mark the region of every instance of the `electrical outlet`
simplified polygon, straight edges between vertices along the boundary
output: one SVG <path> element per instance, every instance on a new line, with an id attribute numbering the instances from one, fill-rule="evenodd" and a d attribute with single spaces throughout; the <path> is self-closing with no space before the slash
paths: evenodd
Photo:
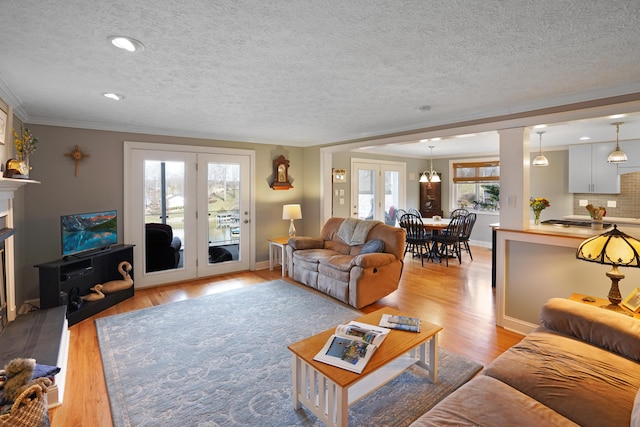
<path id="1" fill-rule="evenodd" d="M 579 202 L 579 206 L 584 207 L 586 207 L 588 204 L 588 200 L 580 199 Z"/>
<path id="2" fill-rule="evenodd" d="M 415 181 L 415 173 L 409 173 L 409 181 Z"/>
<path id="3" fill-rule="evenodd" d="M 340 189 L 339 191 L 339 195 L 342 196 L 346 195 L 345 194 L 345 190 L 344 189 Z"/>
<path id="4" fill-rule="evenodd" d="M 617 206 L 617 202 L 615 201 L 607 201 L 607 207 L 614 208 L 618 207 Z"/>
<path id="5" fill-rule="evenodd" d="M 339 205 L 344 205 L 344 200 L 345 199 L 341 198 L 339 200 Z"/>

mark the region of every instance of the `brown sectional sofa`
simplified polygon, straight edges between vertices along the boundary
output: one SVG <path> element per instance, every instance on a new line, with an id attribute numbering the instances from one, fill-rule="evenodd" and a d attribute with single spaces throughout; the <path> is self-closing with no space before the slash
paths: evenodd
<path id="1" fill-rule="evenodd" d="M 541 311 L 541 326 L 499 357 L 476 377 L 443 400 L 413 423 L 412 427 L 439 426 L 619 426 L 640 426 L 640 320 L 597 307 L 555 297 L 547 302 Z"/>
<path id="2" fill-rule="evenodd" d="M 289 276 L 294 280 L 318 290 L 356 308 L 364 307 L 391 293 L 397 289 L 403 268 L 403 258 L 406 233 L 403 229 L 387 225 L 382 222 L 340 218 L 330 218 L 321 230 L 320 237 L 293 237 L 289 239 L 287 249 Z M 372 253 L 362 253 L 364 247 L 375 246 L 381 242 L 383 247 L 374 248 Z"/>

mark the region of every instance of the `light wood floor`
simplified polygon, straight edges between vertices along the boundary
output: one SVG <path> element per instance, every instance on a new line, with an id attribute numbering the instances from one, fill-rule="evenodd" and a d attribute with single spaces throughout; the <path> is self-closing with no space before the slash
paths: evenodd
<path id="1" fill-rule="evenodd" d="M 382 307 L 393 307 L 444 327 L 440 337 L 440 346 L 486 365 L 507 349 L 519 341 L 523 336 L 495 326 L 495 294 L 491 287 L 491 249 L 472 247 L 473 261 L 465 253 L 461 265 L 454 259 L 449 265 L 426 262 L 423 269 L 419 259 L 407 255 L 399 289 L 387 297 L 361 310 L 367 313 Z M 50 414 L 52 427 L 88 426 L 99 427 L 112 425 L 111 417 L 94 322 L 96 318 L 253 285 L 267 281 L 281 278 L 279 268 L 272 272 L 265 270 L 227 275 L 166 286 L 136 290 L 135 296 L 93 317 L 71 327 L 70 347 L 66 389 L 62 406 L 51 410 Z"/>

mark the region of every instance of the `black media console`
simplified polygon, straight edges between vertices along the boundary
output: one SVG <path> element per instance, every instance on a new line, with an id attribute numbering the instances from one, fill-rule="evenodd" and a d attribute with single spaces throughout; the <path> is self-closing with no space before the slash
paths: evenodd
<path id="1" fill-rule="evenodd" d="M 122 280 L 122 276 L 118 270 L 118 264 L 122 261 L 127 261 L 133 266 L 133 245 L 115 245 L 109 250 L 79 257 L 74 256 L 34 266 L 39 269 L 40 306 L 44 309 L 69 304 L 69 298 L 75 294 L 80 295 L 85 295 L 92 292 L 90 288 L 97 284 L 101 284 L 113 280 Z M 68 325 L 71 326 L 118 303 L 134 295 L 134 286 L 105 296 L 105 298 L 89 302 L 85 302 L 77 309 L 69 305 L 67 312 Z M 129 274 L 133 280 L 133 269 Z"/>

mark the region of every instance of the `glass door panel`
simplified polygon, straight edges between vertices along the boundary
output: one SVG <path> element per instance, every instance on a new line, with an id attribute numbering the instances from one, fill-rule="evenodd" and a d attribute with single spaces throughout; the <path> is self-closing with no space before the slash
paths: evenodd
<path id="1" fill-rule="evenodd" d="M 130 171 L 131 186 L 126 191 L 131 211 L 127 219 L 129 233 L 128 242 L 135 245 L 134 254 L 135 278 L 137 288 L 184 280 L 196 277 L 196 222 L 187 218 L 196 218 L 195 168 L 196 157 L 193 153 L 132 149 Z"/>
<path id="2" fill-rule="evenodd" d="M 250 196 L 249 188 L 250 176 L 249 171 L 250 165 L 248 157 L 231 155 L 216 155 L 198 154 L 199 170 L 199 212 L 205 213 L 200 223 L 207 230 L 206 239 L 199 243 L 201 254 L 200 259 L 208 262 L 198 264 L 198 276 L 217 274 L 249 268 L 250 226 L 249 228 Z"/>
<path id="3" fill-rule="evenodd" d="M 363 163 L 358 163 L 355 169 L 355 176 L 358 178 L 355 180 L 356 188 L 353 194 L 357 194 L 356 202 L 354 205 L 353 217 L 360 219 L 375 219 L 375 207 L 377 204 L 376 189 L 377 185 L 378 165 L 370 165 Z"/>
<path id="4" fill-rule="evenodd" d="M 238 260 L 240 256 L 239 246 L 240 242 L 240 164 L 208 163 L 207 191 L 208 205 L 207 213 L 209 222 L 208 227 L 209 263 L 215 263 Z"/>
<path id="5" fill-rule="evenodd" d="M 396 225 L 395 211 L 400 205 L 400 173 L 396 170 L 385 170 L 383 175 L 384 177 L 384 222 L 390 225 Z"/>
<path id="6" fill-rule="evenodd" d="M 146 160 L 144 167 L 145 192 L 144 196 L 145 206 L 145 224 L 154 223 L 166 224 L 170 226 L 174 237 L 178 237 L 183 248 L 190 242 L 185 241 L 184 224 L 184 210 L 185 196 L 184 192 L 185 182 L 185 167 L 184 162 L 168 161 Z M 181 263 L 172 268 L 181 267 Z"/>

